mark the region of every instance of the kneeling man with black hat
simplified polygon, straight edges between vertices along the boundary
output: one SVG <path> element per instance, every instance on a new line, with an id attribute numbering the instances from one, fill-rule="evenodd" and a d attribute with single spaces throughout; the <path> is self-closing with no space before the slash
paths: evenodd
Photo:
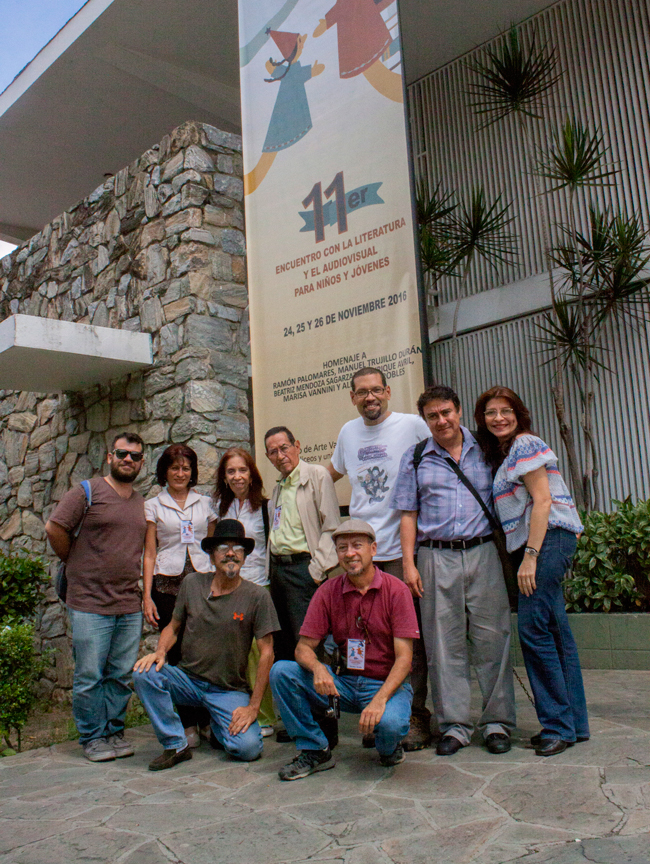
<path id="1" fill-rule="evenodd" d="M 226 519 L 218 522 L 213 536 L 202 540 L 202 549 L 211 556 L 215 573 L 191 573 L 182 582 L 170 624 L 161 632 L 156 651 L 140 659 L 134 666 L 135 689 L 148 714 L 164 752 L 150 763 L 149 770 L 163 770 L 192 757 L 180 719 L 174 710 L 174 704 L 204 706 L 210 712 L 212 732 L 218 744 L 231 756 L 248 762 L 258 758 L 262 750 L 262 737 L 257 717 L 273 661 L 273 633 L 280 628 L 268 590 L 241 578 L 240 571 L 246 557 L 254 549 L 254 540 L 246 537 L 243 525 L 236 520 Z M 247 661 L 254 637 L 261 653 L 253 693 L 249 693 L 246 677 Z M 177 667 L 165 664 L 166 654 L 175 643 L 183 626 L 181 659 Z"/>

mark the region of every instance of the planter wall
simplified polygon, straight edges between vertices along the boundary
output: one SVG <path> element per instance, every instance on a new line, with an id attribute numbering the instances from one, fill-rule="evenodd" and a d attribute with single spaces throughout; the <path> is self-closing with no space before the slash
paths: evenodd
<path id="1" fill-rule="evenodd" d="M 621 669 L 650 670 L 650 614 L 614 614 L 592 613 L 571 613 L 568 617 L 577 643 L 582 667 L 586 669 Z M 514 665 L 524 665 L 517 633 L 517 614 L 512 614 L 512 656 Z"/>

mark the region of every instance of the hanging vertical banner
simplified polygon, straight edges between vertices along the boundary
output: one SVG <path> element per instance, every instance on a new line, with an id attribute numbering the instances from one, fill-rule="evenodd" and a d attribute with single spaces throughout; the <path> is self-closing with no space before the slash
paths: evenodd
<path id="1" fill-rule="evenodd" d="M 264 453 L 263 435 L 270 426 L 287 425 L 301 442 L 304 460 L 328 464 L 341 426 L 356 415 L 349 396 L 351 375 L 362 366 L 380 367 L 391 385 L 393 410 L 413 412 L 423 381 L 413 227 L 397 0 L 239 0 L 240 65 L 254 414 L 257 454 Z"/>

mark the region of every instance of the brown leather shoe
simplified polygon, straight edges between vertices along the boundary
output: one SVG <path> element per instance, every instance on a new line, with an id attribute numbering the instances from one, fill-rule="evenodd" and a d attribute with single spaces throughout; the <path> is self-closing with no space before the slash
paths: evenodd
<path id="1" fill-rule="evenodd" d="M 192 759 L 192 752 L 189 746 L 187 746 L 180 751 L 173 749 L 164 750 L 162 754 L 154 759 L 148 766 L 150 771 L 156 771 L 168 769 L 181 762 Z"/>
<path id="2" fill-rule="evenodd" d="M 429 747 L 432 741 L 432 735 L 430 729 L 430 721 L 420 717 L 412 715 L 410 719 L 410 727 L 408 732 L 402 743 L 403 749 L 408 752 L 420 750 Z"/>

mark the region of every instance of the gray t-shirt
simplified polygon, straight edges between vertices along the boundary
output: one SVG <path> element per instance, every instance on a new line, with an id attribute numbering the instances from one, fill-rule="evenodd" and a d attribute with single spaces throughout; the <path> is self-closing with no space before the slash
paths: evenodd
<path id="1" fill-rule="evenodd" d="M 275 609 L 268 590 L 244 579 L 232 593 L 216 597 L 212 596 L 210 588 L 214 573 L 195 573 L 187 576 L 182 582 L 172 617 L 185 624 L 182 640 L 180 668 L 192 675 L 207 681 L 225 690 L 250 691 L 246 678 L 247 664 L 253 638 L 261 638 L 280 629 Z"/>

